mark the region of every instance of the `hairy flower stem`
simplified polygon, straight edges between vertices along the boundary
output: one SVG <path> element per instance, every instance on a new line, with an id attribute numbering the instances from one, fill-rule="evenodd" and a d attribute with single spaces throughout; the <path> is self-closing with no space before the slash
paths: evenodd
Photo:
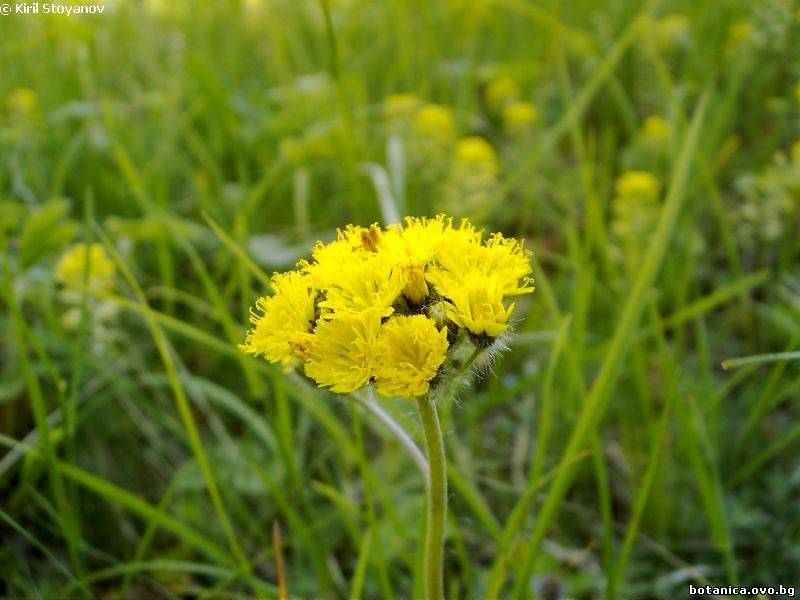
<path id="1" fill-rule="evenodd" d="M 443 575 L 444 538 L 447 508 L 447 492 L 446 463 L 442 433 L 433 394 L 429 393 L 418 398 L 418 406 L 425 434 L 430 474 L 428 482 L 428 511 L 425 556 L 425 581 L 426 597 L 430 600 L 444 600 Z"/>
<path id="2" fill-rule="evenodd" d="M 407 451 L 412 459 L 417 465 L 426 481 L 426 485 L 429 478 L 429 468 L 425 457 L 414 441 L 398 423 L 385 411 L 379 406 L 375 399 L 373 390 L 369 388 L 365 391 L 353 393 L 353 397 L 383 424 L 398 440 Z"/>

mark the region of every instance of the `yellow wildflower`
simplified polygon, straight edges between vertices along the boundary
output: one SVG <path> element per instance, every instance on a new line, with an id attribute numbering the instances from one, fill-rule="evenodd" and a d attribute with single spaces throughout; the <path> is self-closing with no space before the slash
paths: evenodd
<path id="1" fill-rule="evenodd" d="M 422 102 L 416 95 L 408 93 L 398 93 L 389 95 L 384 99 L 383 106 L 383 110 L 386 117 L 390 120 L 395 120 L 408 118 L 413 115 L 422 104 Z"/>
<path id="2" fill-rule="evenodd" d="M 650 115 L 644 121 L 642 127 L 642 134 L 645 141 L 651 144 L 659 144 L 668 142 L 671 138 L 672 132 L 671 126 L 661 117 L 657 115 Z"/>
<path id="3" fill-rule="evenodd" d="M 394 267 L 388 257 L 382 254 L 373 254 L 362 258 L 358 258 L 341 263 L 328 265 L 331 271 L 338 269 L 339 277 L 334 281 L 329 282 L 324 299 L 319 302 L 319 306 L 324 309 L 321 318 L 326 319 L 333 314 L 353 314 L 372 308 L 377 309 L 381 317 L 392 315 L 393 307 L 405 284 L 405 279 L 402 272 Z"/>
<path id="4" fill-rule="evenodd" d="M 667 53 L 672 52 L 688 44 L 690 32 L 690 22 L 687 16 L 681 14 L 674 13 L 665 16 L 653 23 L 653 28 L 655 43 L 660 50 Z"/>
<path id="5" fill-rule="evenodd" d="M 440 215 L 433 219 L 406 217 L 404 225 L 391 225 L 381 237 L 379 243 L 379 249 L 400 272 L 404 282 L 403 295 L 415 305 L 420 305 L 428 296 L 429 291 L 424 276 L 425 269 L 432 259 L 445 231 L 450 228 L 450 221 Z"/>
<path id="6" fill-rule="evenodd" d="M 477 136 L 471 136 L 460 139 L 456 144 L 455 149 L 455 162 L 457 166 L 471 170 L 475 170 L 489 175 L 493 177 L 497 175 L 499 168 L 497 154 L 491 145 L 484 138 Z"/>
<path id="7" fill-rule="evenodd" d="M 791 159 L 795 166 L 800 165 L 800 140 L 793 142 L 790 152 Z"/>
<path id="8" fill-rule="evenodd" d="M 489 82 L 486 87 L 484 92 L 484 96 L 487 106 L 491 112 L 498 114 L 508 105 L 520 99 L 521 93 L 519 86 L 515 80 L 508 76 L 501 76 Z"/>
<path id="9" fill-rule="evenodd" d="M 658 197 L 660 190 L 660 183 L 656 177 L 649 172 L 641 171 L 629 171 L 620 176 L 616 181 L 615 188 L 618 196 L 628 198 L 635 198 L 654 199 Z"/>
<path id="10" fill-rule="evenodd" d="M 726 42 L 725 50 L 728 55 L 732 55 L 739 51 L 746 50 L 755 40 L 756 33 L 752 24 L 747 21 L 739 21 L 731 26 L 729 31 L 728 38 Z"/>
<path id="11" fill-rule="evenodd" d="M 414 133 L 418 136 L 425 139 L 429 139 L 438 143 L 446 144 L 451 142 L 454 138 L 456 133 L 455 121 L 452 113 L 449 109 L 439 105 L 429 104 L 420 109 L 416 114 L 414 119 L 413 126 Z"/>
<path id="12" fill-rule="evenodd" d="M 426 393 L 432 380 L 445 359 L 448 346 L 446 326 L 438 330 L 433 322 L 423 315 L 394 317 L 382 326 L 375 350 L 375 369 L 374 374 L 377 391 L 384 396 L 399 396 L 411 399 Z"/>
<path id="13" fill-rule="evenodd" d="M 510 104 L 503 109 L 502 116 L 502 125 L 505 133 L 512 135 L 529 132 L 539 123 L 539 114 L 537 108 L 532 104 L 528 102 L 517 101 Z"/>
<path id="14" fill-rule="evenodd" d="M 353 313 L 320 322 L 311 341 L 304 368 L 306 374 L 323 387 L 327 387 L 337 393 L 347 393 L 352 392 L 366 385 L 372 375 L 376 356 L 376 343 L 380 325 L 380 311 L 373 309 Z"/>
<path id="15" fill-rule="evenodd" d="M 341 279 L 341 271 L 343 267 L 366 259 L 375 252 L 382 232 L 376 223 L 369 227 L 351 226 L 337 232 L 337 240 L 327 244 L 319 243 L 314 247 L 312 254 L 312 262 L 301 261 L 299 265 L 302 270 L 310 275 L 318 287 L 323 287 Z"/>
<path id="16" fill-rule="evenodd" d="M 500 234 L 493 234 L 484 244 L 480 244 L 480 234 L 469 233 L 469 229 L 451 233 L 440 245 L 437 251 L 436 264 L 429 270 L 427 278 L 443 297 L 452 298 L 458 291 L 467 276 L 471 277 L 476 273 L 486 278 L 492 277 L 495 285 L 502 295 L 519 295 L 533 292 L 531 273 L 530 254 L 516 239 L 505 238 Z"/>
<path id="17" fill-rule="evenodd" d="M 251 322 L 254 326 L 248 333 L 245 343 L 239 348 L 250 355 L 262 355 L 272 362 L 278 362 L 290 365 L 305 359 L 308 353 L 313 329 L 317 318 L 317 290 L 312 283 L 311 278 L 300 272 L 293 271 L 283 274 L 273 274 L 270 285 L 275 294 L 257 299 L 255 310 L 251 310 Z"/>
<path id="18" fill-rule="evenodd" d="M 67 288 L 78 290 L 86 286 L 90 289 L 96 291 L 107 291 L 114 287 L 116 271 L 115 265 L 106 252 L 104 247 L 100 243 L 89 244 L 79 243 L 72 246 L 61 256 L 56 266 L 56 276 Z"/>
<path id="19" fill-rule="evenodd" d="M 488 275 L 479 271 L 475 270 L 467 273 L 462 276 L 458 286 L 448 290 L 448 298 L 452 303 L 447 309 L 447 317 L 457 325 L 466 328 L 472 335 L 494 338 L 507 331 L 509 318 L 514 308 L 514 302 L 506 308 L 503 303 L 503 288 L 505 283 L 500 276 Z"/>
<path id="20" fill-rule="evenodd" d="M 660 190 L 660 183 L 656 177 L 650 173 L 642 171 L 630 171 L 618 178 L 615 186 L 617 194 L 612 203 L 613 210 L 612 231 L 619 239 L 625 239 L 628 245 L 632 244 L 637 240 L 643 239 L 654 226 L 657 215 L 657 202 Z M 633 252 L 629 247 L 627 253 L 633 256 Z"/>
<path id="21" fill-rule="evenodd" d="M 17 88 L 7 96 L 6 101 L 8 106 L 11 111 L 22 115 L 31 115 L 36 111 L 38 104 L 38 96 L 36 92 L 29 88 Z"/>

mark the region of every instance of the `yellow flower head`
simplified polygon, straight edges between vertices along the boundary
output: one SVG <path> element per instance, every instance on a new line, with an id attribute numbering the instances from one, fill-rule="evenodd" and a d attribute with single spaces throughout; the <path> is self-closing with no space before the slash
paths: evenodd
<path id="1" fill-rule="evenodd" d="M 374 308 L 357 313 L 352 313 L 320 322 L 310 343 L 304 367 L 305 373 L 321 386 L 326 387 L 337 393 L 347 393 L 355 391 L 368 383 L 373 372 L 373 365 L 376 359 L 376 343 L 380 325 L 380 312 Z"/>
<path id="2" fill-rule="evenodd" d="M 450 221 L 440 215 L 432 219 L 409 217 L 405 219 L 404 225 L 391 225 L 380 238 L 379 245 L 380 252 L 385 256 L 400 274 L 403 281 L 403 295 L 415 305 L 420 305 L 428 296 L 429 292 L 424 273 L 445 233 L 451 226 Z"/>
<path id="3" fill-rule="evenodd" d="M 664 52 L 672 52 L 689 42 L 690 28 L 690 19 L 684 15 L 675 13 L 667 15 L 653 23 L 655 43 L 660 50 Z"/>
<path id="4" fill-rule="evenodd" d="M 416 135 L 425 139 L 429 139 L 438 143 L 446 144 L 451 142 L 455 138 L 456 130 L 455 122 L 452 111 L 445 107 L 433 104 L 429 104 L 420 109 L 415 116 L 413 124 L 413 130 Z"/>
<path id="5" fill-rule="evenodd" d="M 650 115 L 644 121 L 642 127 L 642 134 L 645 141 L 651 144 L 659 144 L 668 142 L 671 138 L 672 132 L 671 126 L 661 117 L 657 115 Z"/>
<path id="6" fill-rule="evenodd" d="M 467 273 L 462 277 L 459 286 L 449 290 L 449 298 L 451 305 L 447 310 L 447 317 L 457 325 L 466 328 L 472 335 L 481 336 L 496 337 L 507 331 L 509 318 L 515 306 L 513 303 L 506 308 L 503 303 L 503 289 L 504 283 L 501 278 L 494 275 L 488 275 L 476 270 Z"/>
<path id="7" fill-rule="evenodd" d="M 756 32 L 752 24 L 745 20 L 733 24 L 730 28 L 726 45 L 725 50 L 728 55 L 732 55 L 739 51 L 747 49 L 755 40 Z"/>
<path id="8" fill-rule="evenodd" d="M 476 273 L 485 278 L 491 277 L 502 295 L 508 296 L 525 294 L 533 292 L 531 273 L 530 253 L 514 238 L 505 238 L 500 234 L 494 234 L 484 243 L 480 242 L 481 234 L 463 230 L 450 233 L 438 249 L 436 264 L 429 269 L 427 278 L 442 296 L 450 298 L 458 292 L 467 276 L 473 277 Z"/>
<path id="9" fill-rule="evenodd" d="M 508 105 L 503 109 L 502 116 L 502 123 L 504 131 L 510 135 L 514 135 L 529 132 L 539 123 L 539 114 L 537 108 L 532 104 L 528 102 L 517 101 Z"/>
<path id="10" fill-rule="evenodd" d="M 649 172 L 641 171 L 629 171 L 620 176 L 617 180 L 615 186 L 616 192 L 619 197 L 628 198 L 640 198 L 646 200 L 653 200 L 658 197 L 660 190 L 660 183 L 656 177 Z"/>
<path id="11" fill-rule="evenodd" d="M 486 104 L 491 111 L 498 114 L 508 105 L 520 99 L 521 93 L 519 86 L 515 80 L 507 76 L 501 76 L 489 82 L 486 87 L 484 93 Z"/>
<path id="12" fill-rule="evenodd" d="M 459 167 L 477 171 L 493 176 L 497 175 L 499 168 L 497 155 L 494 149 L 484 138 L 477 136 L 470 136 L 458 140 L 455 147 L 455 162 Z"/>
<path id="13" fill-rule="evenodd" d="M 398 396 L 410 399 L 425 394 L 445 359 L 448 346 L 446 326 L 438 330 L 433 322 L 422 314 L 411 316 L 398 316 L 391 319 L 382 326 L 375 350 L 375 368 L 374 375 L 377 391 L 384 396 Z"/>
<path id="14" fill-rule="evenodd" d="M 312 262 L 301 261 L 298 266 L 305 272 L 311 276 L 317 286 L 321 288 L 340 280 L 343 266 L 363 261 L 373 255 L 383 233 L 376 223 L 369 227 L 349 226 L 344 230 L 337 230 L 337 240 L 328 244 L 318 243 L 312 251 Z"/>
<path id="15" fill-rule="evenodd" d="M 392 94 L 386 97 L 383 103 L 383 110 L 387 119 L 392 120 L 406 119 L 412 116 L 423 103 L 416 95 L 408 93 L 399 93 L 397 94 Z"/>
<path id="16" fill-rule="evenodd" d="M 6 101 L 9 108 L 13 112 L 23 115 L 30 115 L 36 111 L 38 104 L 38 96 L 36 92 L 29 88 L 17 88 L 7 96 Z"/>
<path id="17" fill-rule="evenodd" d="M 800 140 L 795 141 L 791 147 L 790 152 L 791 159 L 795 166 L 800 165 Z"/>
<path id="18" fill-rule="evenodd" d="M 324 310 L 321 317 L 326 319 L 335 315 L 358 313 L 368 309 L 376 309 L 381 317 L 386 317 L 392 314 L 394 305 L 406 282 L 401 271 L 395 268 L 391 261 L 383 254 L 373 254 L 365 257 L 360 257 L 340 263 L 330 265 L 330 270 L 338 268 L 338 278 L 334 281 L 330 282 L 325 290 L 324 299 L 319 302 L 319 306 Z"/>
<path id="19" fill-rule="evenodd" d="M 78 290 L 86 286 L 91 290 L 98 291 L 108 291 L 114 286 L 116 273 L 115 265 L 106 252 L 104 247 L 98 243 L 90 244 L 78 243 L 69 248 L 59 259 L 55 271 L 57 279 L 70 289 Z"/>
<path id="20" fill-rule="evenodd" d="M 254 327 L 248 332 L 245 343 L 239 348 L 248 354 L 265 356 L 269 361 L 291 365 L 306 358 L 309 351 L 313 328 L 317 320 L 317 290 L 312 283 L 311 278 L 301 272 L 293 271 L 283 274 L 274 274 L 270 282 L 274 295 L 259 298 L 256 302 L 255 310 L 251 310 L 251 322 Z"/>

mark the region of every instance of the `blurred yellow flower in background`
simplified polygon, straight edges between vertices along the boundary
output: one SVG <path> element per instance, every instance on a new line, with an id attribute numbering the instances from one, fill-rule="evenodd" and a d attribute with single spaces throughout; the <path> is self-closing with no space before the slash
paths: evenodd
<path id="1" fill-rule="evenodd" d="M 441 209 L 448 212 L 467 213 L 473 216 L 479 222 L 489 214 L 500 199 L 498 187 L 499 177 L 499 161 L 496 151 L 484 138 L 477 136 L 470 136 L 457 140 L 447 175 L 442 184 Z"/>
<path id="2" fill-rule="evenodd" d="M 756 31 L 752 24 L 748 21 L 743 20 L 736 23 L 730 27 L 725 47 L 725 51 L 729 56 L 748 49 L 753 43 L 755 39 Z"/>
<path id="3" fill-rule="evenodd" d="M 644 121 L 642 127 L 642 136 L 646 143 L 653 144 L 660 144 L 669 142 L 672 136 L 672 128 L 670 124 L 666 122 L 663 118 L 657 115 L 650 115 Z"/>
<path id="4" fill-rule="evenodd" d="M 486 104 L 490 111 L 496 114 L 500 114 L 505 107 L 514 102 L 518 101 L 521 95 L 521 91 L 517 82 L 512 78 L 508 76 L 501 76 L 490 81 L 487 85 L 484 92 L 484 96 Z"/>
<path id="5" fill-rule="evenodd" d="M 80 290 L 86 287 L 92 291 L 102 292 L 111 290 L 115 285 L 116 267 L 101 244 L 97 243 L 90 244 L 78 243 L 69 248 L 59 259 L 55 271 L 57 279 L 67 288 L 73 290 Z"/>
<path id="6" fill-rule="evenodd" d="M 539 113 L 536 107 L 531 103 L 520 101 L 516 101 L 505 107 L 502 112 L 502 124 L 505 134 L 514 135 L 531 132 L 539 122 Z"/>
<path id="7" fill-rule="evenodd" d="M 634 268 L 638 261 L 641 250 L 647 242 L 647 236 L 654 226 L 657 218 L 657 202 L 661 187 L 659 180 L 651 173 L 643 171 L 629 171 L 620 176 L 615 184 L 616 196 L 612 201 L 613 219 L 611 225 L 612 232 L 620 246 L 617 250 L 618 258 L 624 256 L 630 267 Z"/>
<path id="8" fill-rule="evenodd" d="M 654 33 L 656 47 L 663 52 L 670 53 L 688 45 L 690 41 L 690 22 L 689 17 L 676 13 L 666 15 L 652 23 L 651 29 Z"/>
<path id="9" fill-rule="evenodd" d="M 35 112 L 38 107 L 38 96 L 36 92 L 29 88 L 17 88 L 7 95 L 6 102 L 9 111 L 20 114 L 29 115 Z"/>
<path id="10" fill-rule="evenodd" d="M 417 111 L 413 123 L 413 133 L 418 137 L 441 144 L 448 144 L 455 138 L 456 132 L 455 120 L 452 111 L 448 108 L 434 104 L 428 104 Z"/>
<path id="11" fill-rule="evenodd" d="M 615 188 L 618 197 L 627 198 L 654 199 L 658 197 L 661 185 L 658 179 L 651 173 L 644 171 L 629 171 L 620 176 L 616 181 Z"/>
<path id="12" fill-rule="evenodd" d="M 386 97 L 383 102 L 383 111 L 386 118 L 390 120 L 410 118 L 423 104 L 420 98 L 414 94 L 406 93 L 396 93 Z"/>
<path id="13" fill-rule="evenodd" d="M 455 147 L 454 158 L 456 164 L 466 169 L 478 171 L 492 176 L 496 176 L 499 170 L 499 165 L 497 155 L 494 149 L 484 138 L 477 136 L 470 136 L 458 140 Z"/>

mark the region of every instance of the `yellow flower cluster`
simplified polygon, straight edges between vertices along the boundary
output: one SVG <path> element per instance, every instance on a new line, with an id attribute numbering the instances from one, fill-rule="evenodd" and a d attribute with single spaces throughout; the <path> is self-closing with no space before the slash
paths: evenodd
<path id="1" fill-rule="evenodd" d="M 613 214 L 612 231 L 618 236 L 624 238 L 633 238 L 641 240 L 652 227 L 657 216 L 657 203 L 660 192 L 661 185 L 658 179 L 651 173 L 644 171 L 628 171 L 618 178 L 615 185 L 616 196 L 612 202 Z"/>
<path id="2" fill-rule="evenodd" d="M 653 200 L 658 197 L 660 189 L 660 183 L 654 175 L 645 171 L 628 171 L 619 177 L 615 185 L 615 187 L 618 197 L 630 199 L 636 199 Z"/>
<path id="3" fill-rule="evenodd" d="M 537 108 L 531 103 L 522 101 L 518 101 L 510 104 L 503 109 L 502 116 L 502 122 L 505 133 L 512 135 L 522 134 L 530 132 L 539 122 L 539 114 Z"/>
<path id="4" fill-rule="evenodd" d="M 521 100 L 522 94 L 520 87 L 515 80 L 507 76 L 502 76 L 488 82 L 484 91 L 484 99 L 489 112 L 499 118 L 504 132 L 509 135 L 518 135 L 530 133 L 539 122 L 539 114 L 537 108 L 531 103 Z"/>
<path id="5" fill-rule="evenodd" d="M 413 122 L 413 128 L 414 134 L 424 139 L 429 139 L 444 144 L 451 142 L 456 137 L 456 124 L 451 110 L 445 107 L 434 104 L 430 104 L 423 107 L 416 112 Z"/>
<path id="6" fill-rule="evenodd" d="M 372 382 L 381 395 L 413 398 L 426 393 L 434 380 L 451 369 L 451 348 L 465 342 L 482 348 L 507 331 L 514 304 L 506 302 L 509 297 L 533 292 L 529 252 L 518 241 L 495 234 L 486 237 L 466 220 L 457 225 L 441 214 L 434 218 L 407 218 L 402 225 L 360 227 L 348 225 L 331 244 L 316 244 L 310 260 L 298 263 L 296 270 L 272 276 L 272 295 L 258 299 L 251 318 L 253 325 L 241 350 L 290 367 L 301 367 L 318 385 L 339 393 L 350 393 Z"/>
<path id="7" fill-rule="evenodd" d="M 499 169 L 498 157 L 494 149 L 484 138 L 477 136 L 470 136 L 459 139 L 456 144 L 454 153 L 455 157 L 455 163 L 467 169 L 490 175 L 493 178 L 497 176 Z"/>
<path id="8" fill-rule="evenodd" d="M 55 272 L 58 280 L 68 289 L 79 290 L 85 286 L 94 291 L 107 291 L 114 287 L 116 272 L 115 266 L 102 245 L 98 243 L 90 244 L 78 243 L 69 248 L 61 257 L 57 263 Z"/>
<path id="9" fill-rule="evenodd" d="M 642 134 L 646 143 L 653 145 L 658 145 L 668 143 L 672 137 L 672 127 L 663 118 L 657 115 L 651 115 L 646 118 L 642 125 Z"/>
<path id="10" fill-rule="evenodd" d="M 499 113 L 507 106 L 519 100 L 521 96 L 521 91 L 519 86 L 515 80 L 507 76 L 502 76 L 490 81 L 486 86 L 484 93 L 486 104 L 490 110 L 495 113 Z"/>

